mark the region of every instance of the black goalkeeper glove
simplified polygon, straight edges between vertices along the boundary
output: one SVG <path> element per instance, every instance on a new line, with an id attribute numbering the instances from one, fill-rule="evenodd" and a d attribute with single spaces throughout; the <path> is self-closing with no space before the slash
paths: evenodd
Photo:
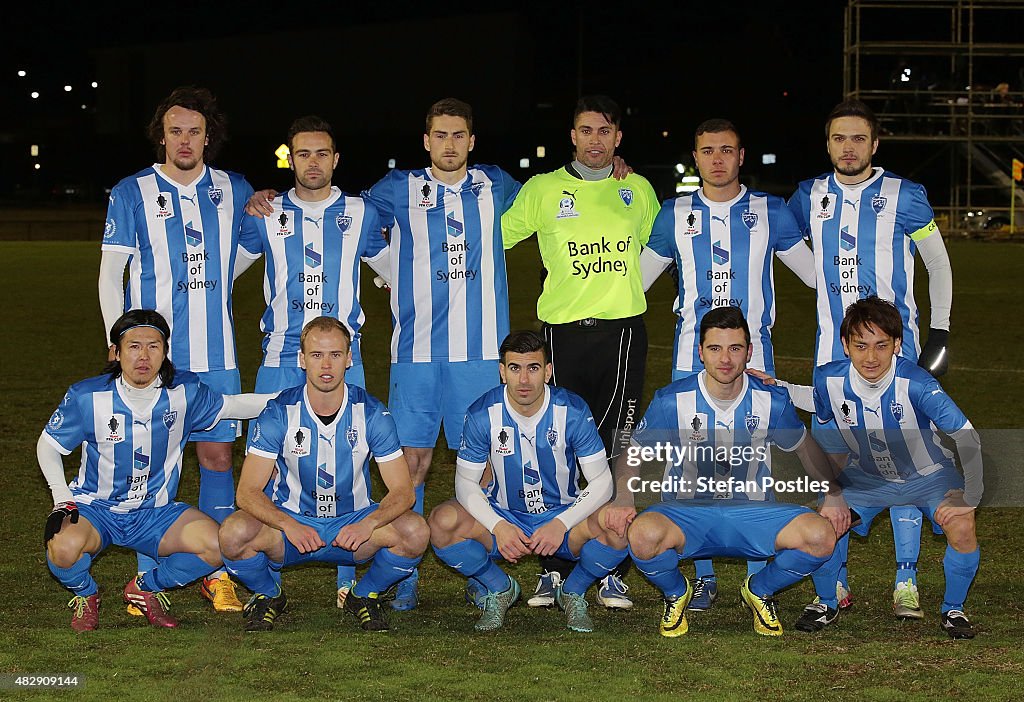
<path id="1" fill-rule="evenodd" d="M 79 519 L 79 513 L 76 503 L 72 501 L 66 501 L 55 505 L 46 521 L 44 535 L 44 547 L 61 529 L 65 518 L 69 517 L 72 524 L 78 523 Z"/>
<path id="2" fill-rule="evenodd" d="M 945 374 L 948 369 L 948 345 L 949 331 L 930 328 L 928 334 L 927 342 L 922 350 L 919 360 L 918 365 L 928 371 L 932 376 L 937 378 Z"/>

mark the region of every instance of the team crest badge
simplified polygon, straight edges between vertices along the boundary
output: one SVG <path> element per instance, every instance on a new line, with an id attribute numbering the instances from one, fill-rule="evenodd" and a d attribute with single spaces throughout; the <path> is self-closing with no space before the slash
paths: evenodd
<path id="1" fill-rule="evenodd" d="M 503 456 L 507 456 L 513 454 L 513 449 L 510 443 L 513 435 L 511 427 L 502 426 L 495 436 L 494 447 L 494 453 Z"/>
<path id="2" fill-rule="evenodd" d="M 349 427 L 346 431 L 346 439 L 351 447 L 355 447 L 358 442 L 359 437 L 358 430 L 354 427 Z"/>
<path id="3" fill-rule="evenodd" d="M 627 207 L 630 206 L 633 200 L 633 191 L 629 188 L 620 188 L 618 191 L 619 196 Z"/>
<path id="4" fill-rule="evenodd" d="M 895 401 L 890 403 L 890 410 L 894 418 L 897 422 L 901 422 L 904 415 L 904 409 L 902 404 Z"/>
<path id="5" fill-rule="evenodd" d="M 163 414 L 162 419 L 163 423 L 168 430 L 170 430 L 175 422 L 177 418 L 177 411 L 167 411 Z"/>
<path id="6" fill-rule="evenodd" d="M 64 416 L 62 412 L 58 409 L 53 414 L 47 424 L 47 428 L 53 431 L 58 430 L 62 425 L 64 420 Z"/>
<path id="7" fill-rule="evenodd" d="M 554 447 L 558 441 L 558 434 L 557 430 L 553 428 L 549 428 L 546 434 L 546 438 L 550 446 Z"/>
<path id="8" fill-rule="evenodd" d="M 880 195 L 876 195 L 871 198 L 871 206 L 874 211 L 876 215 L 880 215 L 885 208 L 887 203 L 887 197 Z"/>
<path id="9" fill-rule="evenodd" d="M 220 188 L 211 185 L 208 190 L 208 195 L 210 200 L 215 207 L 219 207 L 223 199 L 223 190 Z"/>
<path id="10" fill-rule="evenodd" d="M 759 425 L 760 421 L 760 417 L 756 415 L 748 414 L 745 417 L 745 425 L 749 433 L 755 432 Z"/>
<path id="11" fill-rule="evenodd" d="M 109 239 L 113 238 L 116 232 L 116 224 L 115 220 L 111 219 L 107 219 L 105 222 L 104 231 L 104 239 Z"/>
<path id="12" fill-rule="evenodd" d="M 345 234 L 351 226 L 352 222 L 352 216 L 339 214 L 336 218 L 336 225 L 343 235 Z"/>
<path id="13" fill-rule="evenodd" d="M 471 192 L 477 197 L 480 197 L 484 187 L 483 183 L 474 182 L 470 187 Z"/>
<path id="14" fill-rule="evenodd" d="M 759 217 L 757 213 L 746 210 L 741 216 L 741 220 L 748 230 L 752 230 L 757 224 Z"/>

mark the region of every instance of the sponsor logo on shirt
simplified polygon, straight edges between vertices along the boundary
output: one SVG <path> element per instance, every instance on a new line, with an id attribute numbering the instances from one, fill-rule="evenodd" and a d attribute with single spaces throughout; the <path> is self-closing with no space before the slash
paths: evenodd
<path id="1" fill-rule="evenodd" d="M 556 219 L 578 217 L 579 213 L 575 209 L 575 205 L 576 191 L 571 192 L 563 189 L 562 193 L 563 197 L 559 200 L 559 212 L 556 216 Z"/>

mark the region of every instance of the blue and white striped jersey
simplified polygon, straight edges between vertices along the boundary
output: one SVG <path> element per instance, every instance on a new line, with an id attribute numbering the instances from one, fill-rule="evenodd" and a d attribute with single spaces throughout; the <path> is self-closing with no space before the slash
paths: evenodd
<path id="1" fill-rule="evenodd" d="M 888 386 L 868 398 L 857 393 L 851 381 L 852 365 L 848 359 L 837 360 L 817 368 L 814 375 L 815 412 L 820 423 L 829 423 L 851 455 L 850 467 L 856 467 L 870 475 L 890 481 L 901 482 L 929 475 L 941 469 L 954 467 L 953 454 L 941 445 L 936 429 L 946 434 L 957 432 L 968 424 L 968 419 L 932 376 L 913 362 L 901 357 L 895 360 L 895 368 Z M 837 442 L 829 440 L 822 443 L 826 450 L 833 451 L 828 446 Z"/>
<path id="2" fill-rule="evenodd" d="M 242 221 L 241 246 L 252 255 L 265 255 L 264 293 L 268 306 L 261 320 L 261 328 L 266 334 L 263 343 L 263 365 L 270 367 L 299 367 L 299 336 L 304 325 L 313 318 L 323 315 L 334 317 L 344 322 L 352 334 L 354 359 L 358 361 L 358 335 L 365 318 L 359 299 L 360 281 L 360 259 L 369 260 L 380 254 L 388 246 L 381 234 L 376 209 L 361 198 L 345 195 L 335 186 L 330 197 L 320 202 L 310 203 L 299 200 L 294 189 L 274 200 L 274 214 L 262 218 L 246 215 Z"/>
<path id="3" fill-rule="evenodd" d="M 458 186 L 448 186 L 434 179 L 429 168 L 409 171 L 392 170 L 364 195 L 377 207 L 383 226 L 390 228 L 391 304 L 393 320 L 392 362 L 491 360 L 498 358 L 498 346 L 509 332 L 508 293 L 500 216 L 510 207 L 521 186 L 510 175 L 493 165 L 470 166 L 466 179 Z"/>
<path id="4" fill-rule="evenodd" d="M 197 372 L 229 370 L 237 368 L 231 300 L 235 258 L 243 207 L 254 190 L 240 175 L 204 166 L 201 176 L 189 187 L 179 185 L 161 175 L 159 163 L 117 183 L 111 192 L 102 249 L 130 255 L 129 276 L 124 309 L 156 309 L 167 321 L 171 330 L 169 357 L 179 369 Z"/>
<path id="5" fill-rule="evenodd" d="M 164 506 L 175 500 L 180 476 L 183 451 L 191 432 L 206 430 L 217 423 L 224 404 L 223 396 L 204 385 L 194 373 L 182 371 L 176 374 L 173 387 L 160 389 L 155 401 L 145 411 L 135 412 L 121 395 L 120 380 L 112 380 L 107 375 L 90 378 L 72 385 L 46 426 L 45 436 L 62 455 L 69 455 L 77 446 L 82 445 L 82 461 L 78 476 L 68 485 L 76 501 L 124 513 L 137 509 Z"/>
<path id="6" fill-rule="evenodd" d="M 705 384 L 706 370 L 676 381 L 658 390 L 632 437 L 633 446 L 652 449 L 673 447 L 671 454 L 666 456 L 665 478 L 677 480 L 678 493 L 662 492 L 663 499 L 724 499 L 762 501 L 774 499 L 774 494 L 764 492 L 764 479 L 771 476 L 770 445 L 774 443 L 785 451 L 792 451 L 800 445 L 806 431 L 785 388 L 766 384 L 751 376 L 743 375 L 744 388 L 724 411 L 712 400 Z M 743 488 L 713 489 L 709 482 L 714 481 L 715 485 L 743 483 Z"/>
<path id="7" fill-rule="evenodd" d="M 605 455 L 605 450 L 589 408 L 579 396 L 561 387 L 546 386 L 545 403 L 532 426 L 522 426 L 508 409 L 504 384 L 487 392 L 467 409 L 458 462 L 483 471 L 485 462 L 490 462 L 495 478 L 487 492 L 487 497 L 493 505 L 516 512 L 539 514 L 556 507 L 571 504 L 578 496 L 580 471 L 576 460 Z"/>
<path id="8" fill-rule="evenodd" d="M 325 426 L 310 408 L 305 385 L 286 390 L 269 403 L 258 419 L 247 451 L 276 461 L 277 473 L 273 480 L 271 499 L 280 509 L 305 516 L 326 518 L 354 512 L 372 504 L 369 460 L 372 455 L 379 463 L 394 460 L 403 454 L 394 421 L 384 404 L 357 386 L 346 384 L 346 399 L 333 422 Z"/>
<path id="9" fill-rule="evenodd" d="M 773 252 L 787 250 L 800 243 L 801 237 L 796 223 L 782 198 L 748 190 L 742 185 L 740 194 L 731 201 L 719 203 L 705 200 L 696 192 L 665 201 L 655 221 L 648 246 L 661 257 L 675 259 L 679 273 L 679 287 L 674 309 L 677 314 L 674 369 L 684 372 L 700 370 L 702 366 L 698 354 L 700 321 L 707 312 L 717 307 L 732 306 L 741 309 L 751 328 L 753 355 L 749 365 L 774 375 L 774 359 L 771 342 L 771 330 L 775 320 Z"/>
<path id="10" fill-rule="evenodd" d="M 816 272 L 818 329 L 816 337 L 815 365 L 819 366 L 844 357 L 839 331 L 846 308 L 856 300 L 873 295 L 894 302 L 904 320 L 902 355 L 916 363 L 920 351 L 918 311 L 913 294 L 915 242 L 938 233 L 924 187 L 877 167 L 869 179 L 855 186 L 842 185 L 831 173 L 801 183 L 788 204 L 804 236 L 809 239 L 815 256 Z"/>

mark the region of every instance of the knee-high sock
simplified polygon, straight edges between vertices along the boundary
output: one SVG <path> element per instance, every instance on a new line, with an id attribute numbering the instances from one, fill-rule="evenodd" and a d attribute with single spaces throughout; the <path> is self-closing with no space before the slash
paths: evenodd
<path id="1" fill-rule="evenodd" d="M 144 573 L 158 566 L 158 560 L 140 552 L 136 552 L 137 562 L 137 573 Z"/>
<path id="2" fill-rule="evenodd" d="M 909 581 L 916 585 L 917 581 L 917 564 L 919 557 L 921 541 L 921 530 L 923 518 L 922 512 L 916 506 L 894 506 L 889 509 L 894 539 L 895 555 L 897 564 L 896 583 Z"/>
<path id="3" fill-rule="evenodd" d="M 947 545 L 943 563 L 945 579 L 945 592 L 942 607 L 942 613 L 952 610 L 962 610 L 970 586 L 975 578 L 980 560 L 980 547 L 969 553 L 961 553 Z"/>
<path id="4" fill-rule="evenodd" d="M 374 554 L 372 563 L 363 576 L 353 588 L 352 593 L 358 597 L 366 597 L 374 593 L 383 593 L 393 584 L 403 579 L 407 578 L 421 560 L 422 556 L 411 558 L 400 556 L 392 552 L 387 548 L 382 548 Z"/>
<path id="5" fill-rule="evenodd" d="M 627 555 L 627 549 L 616 549 L 602 543 L 596 539 L 591 539 L 582 546 L 577 564 L 570 574 L 565 580 L 562 586 L 563 591 L 574 594 L 584 594 L 591 584 L 603 578 L 615 569 Z"/>
<path id="6" fill-rule="evenodd" d="M 67 568 L 59 568 L 47 556 L 47 564 L 51 572 L 63 586 L 72 591 L 75 595 L 88 597 L 98 592 L 98 586 L 90 572 L 92 556 L 86 553 L 81 556 L 79 560 Z"/>
<path id="7" fill-rule="evenodd" d="M 151 592 L 155 592 L 183 586 L 209 574 L 217 569 L 208 564 L 195 554 L 187 553 L 175 553 L 159 559 L 157 567 L 148 571 L 143 575 L 140 585 L 141 589 Z"/>
<path id="8" fill-rule="evenodd" d="M 712 559 L 695 559 L 694 561 L 695 573 L 696 577 L 702 579 L 716 579 L 713 563 Z"/>
<path id="9" fill-rule="evenodd" d="M 275 597 L 281 593 L 279 569 L 276 574 L 271 567 L 271 563 L 265 553 L 260 552 L 250 558 L 239 560 L 224 559 L 224 565 L 228 572 L 237 579 L 247 588 L 255 594 L 264 595 L 268 597 Z"/>
<path id="10" fill-rule="evenodd" d="M 783 589 L 799 581 L 816 570 L 829 560 L 830 556 L 820 557 L 813 556 L 797 549 L 785 549 L 778 553 L 774 559 L 758 572 L 749 578 L 749 588 L 752 593 L 760 597 L 773 596 Z M 833 598 L 835 597 L 835 579 L 832 582 Z"/>
<path id="11" fill-rule="evenodd" d="M 765 568 L 768 563 L 767 561 L 761 561 L 747 560 L 747 575 L 751 576 L 761 571 Z"/>
<path id="12" fill-rule="evenodd" d="M 234 502 L 235 490 L 232 471 L 213 471 L 200 465 L 200 482 L 198 506 L 200 510 L 220 525 L 235 509 Z"/>
<path id="13" fill-rule="evenodd" d="M 639 559 L 635 553 L 631 554 L 634 563 L 639 571 L 656 587 L 661 591 L 666 598 L 671 598 L 680 596 L 686 592 L 687 586 L 686 580 L 680 571 L 678 565 L 679 560 L 677 552 L 672 548 L 650 559 Z"/>
<path id="14" fill-rule="evenodd" d="M 836 544 L 832 554 L 820 567 L 811 574 L 816 593 L 821 603 L 832 609 L 838 608 L 838 602 L 836 590 L 836 585 L 840 568 L 847 560 L 849 540 L 849 532 L 840 537 Z"/>
<path id="15" fill-rule="evenodd" d="M 504 592 L 510 585 L 509 576 L 489 557 L 487 549 L 476 540 L 467 539 L 443 548 L 434 547 L 434 552 L 441 561 L 467 578 L 473 578 L 480 582 L 487 592 Z"/>
<path id="16" fill-rule="evenodd" d="M 421 484 L 414 487 L 415 502 L 412 510 L 418 514 L 423 515 L 424 506 L 425 484 Z"/>

